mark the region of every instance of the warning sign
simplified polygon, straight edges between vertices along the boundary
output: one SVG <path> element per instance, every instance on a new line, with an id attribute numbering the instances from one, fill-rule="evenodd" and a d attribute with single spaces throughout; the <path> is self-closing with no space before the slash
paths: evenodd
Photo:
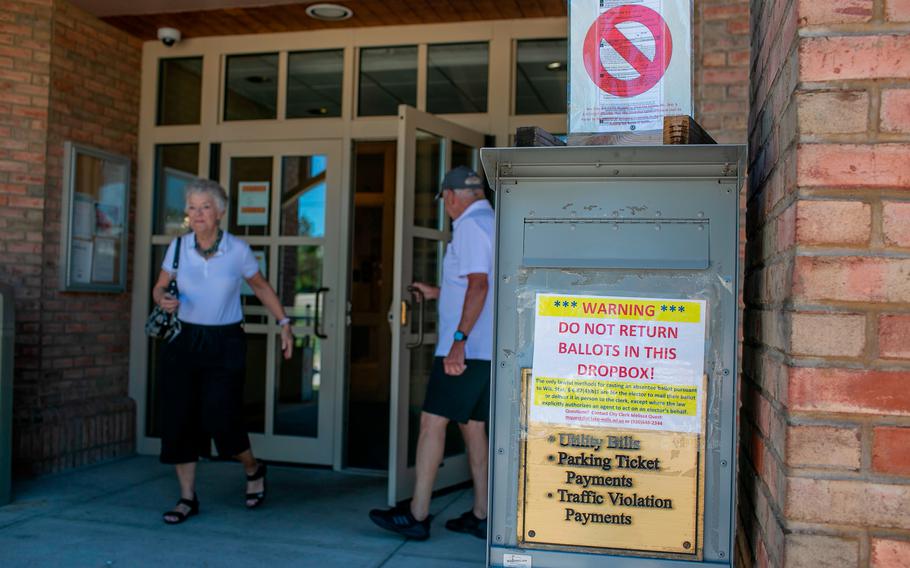
<path id="1" fill-rule="evenodd" d="M 530 388 L 530 421 L 581 426 L 614 427 L 696 433 L 701 431 L 706 304 L 703 300 L 631 298 L 544 294 L 538 294 L 534 334 L 533 379 Z"/>
<path id="2" fill-rule="evenodd" d="M 685 0 L 570 0 L 571 41 L 570 46 L 571 74 L 569 116 L 569 132 L 574 133 L 625 132 L 662 129 L 663 116 L 692 114 L 691 61 L 691 3 Z"/>

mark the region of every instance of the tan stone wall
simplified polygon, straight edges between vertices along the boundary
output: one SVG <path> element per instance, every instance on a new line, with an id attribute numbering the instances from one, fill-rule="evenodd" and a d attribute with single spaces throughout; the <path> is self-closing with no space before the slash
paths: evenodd
<path id="1" fill-rule="evenodd" d="M 759 566 L 903 566 L 910 551 L 910 305 L 910 192 L 910 96 L 910 4 L 902 0 L 753 0 L 752 5 L 752 60 L 750 130 L 750 177 L 747 230 L 742 483 L 744 529 L 749 538 L 751 555 Z"/>

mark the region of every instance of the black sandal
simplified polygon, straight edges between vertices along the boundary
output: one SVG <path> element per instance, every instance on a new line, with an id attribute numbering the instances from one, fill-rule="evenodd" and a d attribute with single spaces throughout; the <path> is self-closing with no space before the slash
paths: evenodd
<path id="1" fill-rule="evenodd" d="M 198 514 L 200 508 L 198 499 L 195 494 L 192 500 L 182 498 L 177 502 L 177 506 L 184 505 L 189 506 L 189 512 L 185 513 L 176 509 L 168 511 L 163 514 L 163 521 L 167 524 L 173 525 L 182 523 L 190 517 Z M 173 517 L 173 520 L 167 517 Z"/>
<path id="2" fill-rule="evenodd" d="M 258 481 L 256 480 L 263 479 L 263 487 L 261 491 L 254 493 L 246 493 L 245 497 L 247 501 L 252 501 L 252 503 L 247 502 L 245 506 L 249 509 L 253 509 L 261 505 L 265 498 L 266 490 L 266 479 L 267 467 L 265 463 L 260 462 L 255 473 L 246 476 L 247 482 Z"/>

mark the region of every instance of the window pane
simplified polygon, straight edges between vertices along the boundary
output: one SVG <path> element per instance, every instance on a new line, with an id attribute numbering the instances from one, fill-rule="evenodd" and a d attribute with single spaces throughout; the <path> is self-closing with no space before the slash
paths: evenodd
<path id="1" fill-rule="evenodd" d="M 462 44 L 432 45 L 428 46 L 427 110 L 432 113 L 482 113 L 487 111 L 488 62 L 488 43 L 466 43 Z"/>
<path id="2" fill-rule="evenodd" d="M 282 161 L 281 222 L 281 234 L 287 236 L 323 237 L 325 233 L 326 173 L 327 158 L 318 154 L 315 156 L 285 156 Z"/>
<path id="3" fill-rule="evenodd" d="M 277 102 L 278 53 L 270 54 L 244 55 L 228 56 L 226 66 L 225 103 L 224 120 L 230 120 L 276 119 Z"/>
<path id="4" fill-rule="evenodd" d="M 276 357 L 278 372 L 275 389 L 273 434 L 284 435 L 310 437 L 318 437 L 319 398 L 321 359 L 321 347 L 319 339 L 312 335 L 307 334 L 296 338 L 291 359 L 284 359 L 281 350 L 280 341 L 276 341 Z"/>
<path id="5" fill-rule="evenodd" d="M 241 303 L 244 315 L 244 323 L 251 324 L 263 324 L 267 323 L 267 317 L 260 301 L 246 281 L 241 282 Z M 260 245 L 252 245 L 251 250 L 259 266 L 259 270 L 263 277 L 267 279 L 269 274 L 268 269 L 268 247 Z"/>
<path id="6" fill-rule="evenodd" d="M 299 246 L 279 246 L 277 294 L 288 315 L 295 318 L 295 325 L 307 327 L 315 325 L 316 309 L 324 310 L 324 298 L 320 300 L 320 306 L 316 305 L 316 292 L 322 285 L 323 259 L 323 248 L 317 245 L 303 245 Z M 323 317 L 319 331 L 323 331 L 325 322 Z"/>
<path id="7" fill-rule="evenodd" d="M 161 59 L 159 67 L 157 125 L 165 125 L 200 124 L 202 57 L 189 58 Z"/>
<path id="8" fill-rule="evenodd" d="M 476 149 L 453 140 L 452 145 L 451 160 L 450 169 L 463 165 L 476 170 Z"/>
<path id="9" fill-rule="evenodd" d="M 565 113 L 567 108 L 567 70 L 566 66 L 567 52 L 567 44 L 565 38 L 555 40 L 532 40 L 518 41 L 517 48 L 516 97 L 515 114 L 540 114 Z"/>
<path id="10" fill-rule="evenodd" d="M 290 53 L 288 57 L 287 118 L 322 117 L 341 117 L 342 98 L 343 50 Z"/>
<path id="11" fill-rule="evenodd" d="M 359 110 L 358 114 L 362 116 L 395 115 L 399 104 L 416 106 L 417 90 L 417 46 L 397 47 L 369 48 L 360 50 Z"/>
<path id="12" fill-rule="evenodd" d="M 247 348 L 246 367 L 246 377 L 244 385 L 244 421 L 247 431 L 253 433 L 264 433 L 265 429 L 266 370 L 267 348 L 267 337 L 262 334 L 246 333 Z"/>
<path id="13" fill-rule="evenodd" d="M 426 283 L 436 286 L 441 286 L 441 270 L 444 253 L 443 241 L 415 237 L 413 241 L 412 264 L 412 275 L 413 281 Z M 423 329 L 425 334 L 433 334 L 437 333 L 438 311 L 438 299 L 424 299 L 423 306 L 413 305 L 415 312 L 411 319 L 411 333 L 419 334 L 421 322 L 417 312 L 423 311 Z"/>
<path id="14" fill-rule="evenodd" d="M 185 233 L 189 229 L 186 222 L 184 186 L 195 178 L 198 170 L 199 144 L 156 145 L 156 166 L 154 200 L 154 234 L 163 234 L 175 236 Z"/>
<path id="15" fill-rule="evenodd" d="M 414 197 L 414 225 L 440 230 L 443 228 L 442 201 L 435 198 L 438 192 L 442 178 L 442 160 L 443 142 L 441 138 L 432 134 L 418 130 L 416 134 L 415 190 Z"/>

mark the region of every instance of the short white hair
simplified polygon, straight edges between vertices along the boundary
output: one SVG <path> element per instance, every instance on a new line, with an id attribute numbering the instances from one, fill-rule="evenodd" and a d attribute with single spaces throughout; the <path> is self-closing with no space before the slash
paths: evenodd
<path id="1" fill-rule="evenodd" d="M 218 182 L 207 179 L 197 178 L 186 185 L 184 191 L 185 197 L 185 201 L 188 207 L 189 196 L 193 194 L 201 194 L 211 196 L 215 202 L 220 213 L 225 213 L 227 206 L 227 195 L 225 190 Z"/>

